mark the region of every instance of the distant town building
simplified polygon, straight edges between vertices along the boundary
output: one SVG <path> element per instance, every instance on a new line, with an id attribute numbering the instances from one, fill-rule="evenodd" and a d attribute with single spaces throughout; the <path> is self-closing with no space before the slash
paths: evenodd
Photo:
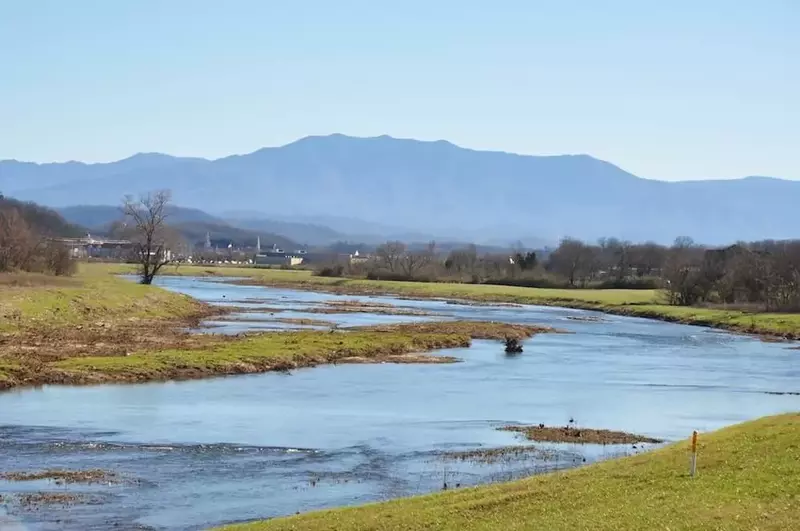
<path id="1" fill-rule="evenodd" d="M 115 259 L 127 258 L 133 249 L 133 243 L 128 240 L 102 239 L 92 237 L 90 233 L 85 238 L 59 238 L 51 240 L 65 245 L 69 250 L 72 257 L 80 259 L 83 258 L 92 258 Z"/>
<path id="2" fill-rule="evenodd" d="M 369 260 L 369 256 L 361 255 L 357 249 L 355 252 L 349 255 L 349 262 L 352 264 L 358 264 L 367 262 Z"/>
<path id="3" fill-rule="evenodd" d="M 296 266 L 303 264 L 303 257 L 284 253 L 267 252 L 256 254 L 252 262 L 257 266 L 277 265 Z"/>

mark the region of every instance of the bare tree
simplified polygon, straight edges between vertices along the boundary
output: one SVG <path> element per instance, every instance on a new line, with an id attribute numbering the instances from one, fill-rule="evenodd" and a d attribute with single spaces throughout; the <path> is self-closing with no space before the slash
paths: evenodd
<path id="1" fill-rule="evenodd" d="M 122 210 L 125 217 L 133 234 L 134 254 L 140 269 L 140 282 L 147 285 L 151 283 L 162 267 L 170 262 L 170 251 L 167 246 L 168 233 L 166 223 L 171 195 L 169 191 L 159 191 L 140 196 L 139 200 L 134 200 L 132 196 L 126 196 L 123 201 Z"/>
<path id="2" fill-rule="evenodd" d="M 579 240 L 571 238 L 566 238 L 561 241 L 559 246 L 550 256 L 549 263 L 552 270 L 556 273 L 566 277 L 571 287 L 575 287 L 577 280 L 586 278 L 592 274 L 595 268 L 595 253 L 593 249 Z"/>
<path id="3" fill-rule="evenodd" d="M 15 269 L 28 269 L 38 244 L 37 239 L 31 230 L 28 224 L 16 208 L 0 210 L 0 271 L 7 271 Z"/>
<path id="4" fill-rule="evenodd" d="M 379 246 L 376 250 L 376 255 L 381 262 L 386 266 L 389 271 L 393 273 L 397 271 L 406 252 L 406 245 L 399 241 L 391 241 Z"/>

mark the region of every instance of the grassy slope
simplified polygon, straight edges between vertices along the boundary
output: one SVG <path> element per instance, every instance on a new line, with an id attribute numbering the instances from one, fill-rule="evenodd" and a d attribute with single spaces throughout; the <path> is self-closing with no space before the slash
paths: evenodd
<path id="1" fill-rule="evenodd" d="M 471 300 L 559 306 L 596 310 L 618 314 L 652 318 L 728 329 L 743 332 L 776 335 L 792 338 L 800 337 L 800 314 L 750 313 L 734 310 L 670 306 L 660 303 L 660 293 L 652 290 L 613 290 L 529 288 L 509 286 L 362 280 L 318 277 L 312 276 L 309 271 L 292 271 L 268 269 L 189 266 L 182 266 L 178 268 L 168 268 L 164 273 L 183 275 L 218 275 L 247 277 L 266 285 L 338 291 L 343 293 L 364 294 L 390 293 L 404 296 L 424 298 L 430 297 L 467 299 Z M 121 271 L 127 266 L 98 266 Z"/>
<path id="2" fill-rule="evenodd" d="M 84 325 L 90 322 L 102 322 L 109 325 L 117 321 L 126 321 L 187 318 L 202 312 L 205 306 L 188 297 L 152 287 L 144 286 L 108 275 L 106 270 L 92 266 L 82 265 L 75 277 L 66 279 L 28 275 L 15 275 L 14 282 L 0 282 L 0 332 L 9 332 Z"/>
<path id="3" fill-rule="evenodd" d="M 795 529 L 800 519 L 800 414 L 764 418 L 700 436 L 699 475 L 694 479 L 688 478 L 688 443 L 684 442 L 651 452 L 589 466 L 571 471 L 538 476 L 515 482 L 460 490 L 352 508 L 313 513 L 289 518 L 227 527 L 227 531 L 350 530 L 399 531 L 431 529 L 459 531 L 466 530 L 610 530 L 669 529 L 784 530 Z"/>
<path id="4" fill-rule="evenodd" d="M 154 324 L 180 323 L 210 313 L 208 307 L 190 298 L 153 287 L 143 286 L 108 275 L 105 270 L 82 266 L 73 278 L 62 278 L 28 274 L 0 274 L 0 389 L 27 384 L 43 383 L 38 378 L 43 369 L 40 358 L 61 350 L 66 356 L 77 338 L 89 343 L 98 337 L 94 332 L 104 330 L 106 337 L 97 341 L 126 341 L 138 326 L 153 328 Z"/>

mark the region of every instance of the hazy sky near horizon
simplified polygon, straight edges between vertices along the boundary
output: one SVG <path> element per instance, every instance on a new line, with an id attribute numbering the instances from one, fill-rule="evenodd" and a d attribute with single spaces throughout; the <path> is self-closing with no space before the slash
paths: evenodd
<path id="1" fill-rule="evenodd" d="M 800 180 L 800 3 L 794 0 L 734 1 L 533 1 L 407 0 L 403 2 L 360 1 L 156 0 L 0 0 L 0 158 L 36 161 L 110 161 L 147 151 L 212 158 L 288 143 L 303 136 L 338 132 L 358 136 L 389 135 L 427 140 L 446 139 L 465 147 L 535 154 L 585 153 L 610 161 L 639 176 L 669 180 L 766 175 Z"/>

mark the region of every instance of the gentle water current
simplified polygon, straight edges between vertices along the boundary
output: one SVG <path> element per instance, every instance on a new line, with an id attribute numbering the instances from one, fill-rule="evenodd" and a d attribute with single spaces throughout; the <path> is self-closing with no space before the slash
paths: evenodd
<path id="1" fill-rule="evenodd" d="M 800 352 L 783 343 L 771 343 L 708 329 L 559 308 L 456 305 L 434 300 L 417 301 L 380 297 L 356 297 L 238 285 L 194 278 L 162 278 L 161 286 L 213 303 L 284 309 L 279 314 L 249 313 L 209 324 L 215 333 L 292 327 L 269 319 L 308 317 L 348 326 L 430 319 L 477 319 L 548 325 L 568 330 L 572 334 L 541 334 L 526 342 L 524 354 L 509 358 L 497 342 L 476 341 L 471 348 L 446 351 L 464 362 L 445 365 L 340 365 L 298 370 L 289 375 L 276 373 L 173 383 L 48 388 L 0 393 L 0 471 L 98 468 L 117 471 L 132 481 L 120 485 L 62 486 L 47 482 L 22 483 L 0 482 L 0 494 L 45 491 L 93 492 L 93 503 L 33 509 L 9 504 L 5 518 L 0 502 L 0 529 L 122 529 L 184 530 L 432 491 L 443 487 L 506 479 L 544 470 L 569 467 L 625 452 L 632 448 L 553 446 L 554 451 L 486 465 L 443 458 L 442 452 L 521 443 L 512 435 L 494 428 L 510 423 L 565 425 L 571 418 L 583 426 L 624 430 L 672 440 L 766 414 L 800 410 L 799 396 L 771 394 L 800 391 Z M 354 300 L 391 304 L 435 314 L 431 317 L 385 315 L 364 313 L 320 314 L 303 312 L 332 300 Z"/>

